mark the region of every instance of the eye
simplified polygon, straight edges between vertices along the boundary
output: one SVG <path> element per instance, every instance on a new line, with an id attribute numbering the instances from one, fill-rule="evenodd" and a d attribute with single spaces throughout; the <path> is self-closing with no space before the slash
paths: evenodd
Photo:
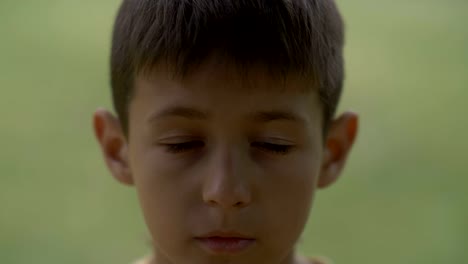
<path id="1" fill-rule="evenodd" d="M 264 151 L 271 152 L 275 154 L 279 154 L 283 155 L 288 153 L 294 146 L 292 145 L 276 144 L 265 142 L 253 142 L 252 141 L 251 146 L 261 150 Z"/>
<path id="2" fill-rule="evenodd" d="M 186 142 L 176 143 L 166 144 L 162 144 L 166 147 L 166 151 L 172 153 L 177 153 L 186 152 L 198 149 L 204 147 L 205 143 L 202 141 L 188 141 Z"/>

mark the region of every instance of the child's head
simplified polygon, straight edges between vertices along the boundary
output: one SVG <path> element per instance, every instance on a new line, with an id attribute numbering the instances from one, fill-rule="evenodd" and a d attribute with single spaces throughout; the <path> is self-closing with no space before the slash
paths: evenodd
<path id="1" fill-rule="evenodd" d="M 341 19 L 333 0 L 124 0 L 115 23 L 111 61 L 111 72 L 113 99 L 117 117 L 104 110 L 97 110 L 94 116 L 94 128 L 108 166 L 115 178 L 124 183 L 136 186 L 146 223 L 154 243 L 154 253 L 158 264 L 177 263 L 293 263 L 294 248 L 307 220 L 316 188 L 329 186 L 339 175 L 356 135 L 357 114 L 346 113 L 335 119 L 334 115 L 343 84 L 343 32 Z"/>

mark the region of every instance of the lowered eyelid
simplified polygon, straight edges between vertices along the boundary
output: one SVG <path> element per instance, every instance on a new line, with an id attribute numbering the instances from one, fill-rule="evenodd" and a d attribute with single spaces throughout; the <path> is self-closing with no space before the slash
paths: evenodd
<path id="1" fill-rule="evenodd" d="M 162 136 L 157 139 L 157 142 L 161 144 L 173 144 L 182 143 L 190 141 L 199 141 L 204 140 L 200 137 L 194 136 L 193 135 L 181 134 L 174 134 L 172 135 L 168 135 Z"/>
<path id="2" fill-rule="evenodd" d="M 275 136 L 271 137 L 268 136 L 264 137 L 258 137 L 251 141 L 259 141 L 268 143 L 273 144 L 292 145 L 296 143 L 293 140 L 282 137 L 277 137 Z"/>

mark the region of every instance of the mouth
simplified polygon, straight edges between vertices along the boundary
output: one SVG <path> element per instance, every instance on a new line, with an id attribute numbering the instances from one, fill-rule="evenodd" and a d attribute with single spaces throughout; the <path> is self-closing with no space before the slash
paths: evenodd
<path id="1" fill-rule="evenodd" d="M 199 237 L 195 237 L 195 239 L 201 247 L 203 249 L 211 254 L 220 255 L 232 255 L 239 254 L 247 250 L 255 245 L 256 239 L 252 237 L 238 233 L 230 232 L 213 232 Z"/>

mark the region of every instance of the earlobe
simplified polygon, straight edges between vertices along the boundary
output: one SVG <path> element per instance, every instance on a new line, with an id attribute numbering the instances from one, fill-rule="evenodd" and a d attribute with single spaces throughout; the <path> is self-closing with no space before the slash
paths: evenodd
<path id="1" fill-rule="evenodd" d="M 127 141 L 123 133 L 119 120 L 113 115 L 105 109 L 97 109 L 93 116 L 93 127 L 95 136 L 100 146 L 106 164 L 112 174 L 118 181 L 127 185 L 133 185 L 133 179 L 129 165 L 128 158 L 128 148 Z"/>
<path id="2" fill-rule="evenodd" d="M 333 121 L 328 132 L 325 144 L 324 152 L 324 156 L 322 164 L 321 173 L 317 185 L 320 188 L 324 188 L 329 186 L 336 181 L 339 177 L 347 159 L 348 155 L 351 150 L 357 134 L 358 124 L 358 114 L 351 112 L 346 112 L 338 118 Z"/>

